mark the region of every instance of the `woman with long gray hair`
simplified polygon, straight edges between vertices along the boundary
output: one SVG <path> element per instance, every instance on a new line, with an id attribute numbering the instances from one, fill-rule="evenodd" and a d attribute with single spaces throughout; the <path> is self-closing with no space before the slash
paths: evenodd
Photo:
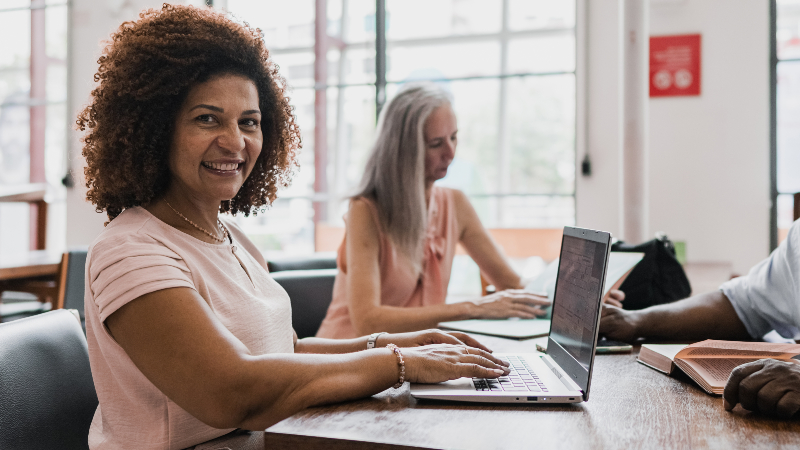
<path id="1" fill-rule="evenodd" d="M 549 305 L 547 298 L 522 291 L 520 277 L 511 268 L 483 226 L 466 196 L 458 190 L 434 186 L 434 182 L 444 177 L 454 157 L 457 143 L 457 126 L 449 95 L 434 84 L 407 85 L 385 107 L 379 119 L 378 134 L 357 193 L 352 198 L 346 221 L 346 235 L 337 256 L 339 272 L 335 281 L 332 303 L 317 335 L 329 338 L 347 338 L 369 333 L 414 331 L 434 327 L 441 321 L 483 318 L 533 318 L 544 314 L 542 307 Z M 463 246 L 498 292 L 487 296 L 453 304 L 444 304 L 457 242 Z"/>

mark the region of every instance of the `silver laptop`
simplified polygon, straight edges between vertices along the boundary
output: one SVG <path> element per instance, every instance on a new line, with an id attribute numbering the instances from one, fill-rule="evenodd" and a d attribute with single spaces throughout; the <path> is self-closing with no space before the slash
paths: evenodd
<path id="1" fill-rule="evenodd" d="M 411 393 L 415 398 L 500 403 L 573 403 L 588 401 L 593 362 L 597 344 L 601 302 L 608 263 L 611 235 L 605 232 L 565 226 L 562 240 L 561 253 L 554 296 L 550 331 L 548 337 L 547 354 L 495 354 L 511 363 L 511 374 L 495 379 L 462 378 L 437 384 L 411 384 Z"/>

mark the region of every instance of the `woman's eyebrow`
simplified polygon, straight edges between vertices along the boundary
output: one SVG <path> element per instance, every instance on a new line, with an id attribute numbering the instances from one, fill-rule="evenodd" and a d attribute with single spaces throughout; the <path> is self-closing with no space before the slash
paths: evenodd
<path id="1" fill-rule="evenodd" d="M 247 110 L 243 112 L 242 115 L 259 114 L 259 115 L 261 114 L 260 110 Z"/>
<path id="2" fill-rule="evenodd" d="M 190 109 L 189 111 L 192 111 L 196 109 L 201 108 L 209 109 L 216 112 L 224 113 L 224 109 L 222 108 L 211 105 L 203 104 L 198 104 Z"/>

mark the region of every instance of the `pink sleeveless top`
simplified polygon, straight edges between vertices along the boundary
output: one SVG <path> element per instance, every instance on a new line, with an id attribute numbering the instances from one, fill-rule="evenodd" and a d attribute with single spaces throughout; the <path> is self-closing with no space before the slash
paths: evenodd
<path id="1" fill-rule="evenodd" d="M 428 224 L 424 244 L 424 256 L 421 275 L 415 275 L 411 264 L 404 255 L 398 252 L 388 236 L 382 228 L 377 208 L 373 201 L 363 197 L 358 199 L 368 205 L 379 232 L 379 256 L 381 291 L 381 305 L 402 307 L 412 307 L 443 304 L 445 301 L 458 235 L 452 189 L 434 186 L 428 211 Z M 337 264 L 339 270 L 334 283 L 332 302 L 317 334 L 318 337 L 331 338 L 353 338 L 359 336 L 351 322 L 345 276 L 347 272 L 346 241 L 343 241 L 338 251 Z"/>

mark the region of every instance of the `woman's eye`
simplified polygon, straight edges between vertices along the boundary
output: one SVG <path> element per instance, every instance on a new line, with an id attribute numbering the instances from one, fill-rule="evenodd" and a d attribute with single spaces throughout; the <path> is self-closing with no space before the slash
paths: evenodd
<path id="1" fill-rule="evenodd" d="M 213 123 L 215 119 L 213 115 L 208 114 L 204 114 L 199 116 L 194 119 L 199 122 L 206 123 Z"/>
<path id="2" fill-rule="evenodd" d="M 443 142 L 441 140 L 437 140 L 432 142 L 427 145 L 431 148 L 436 148 L 442 145 Z"/>
<path id="3" fill-rule="evenodd" d="M 247 127 L 256 127 L 260 124 L 259 123 L 256 119 L 245 119 L 240 122 L 241 125 Z"/>

